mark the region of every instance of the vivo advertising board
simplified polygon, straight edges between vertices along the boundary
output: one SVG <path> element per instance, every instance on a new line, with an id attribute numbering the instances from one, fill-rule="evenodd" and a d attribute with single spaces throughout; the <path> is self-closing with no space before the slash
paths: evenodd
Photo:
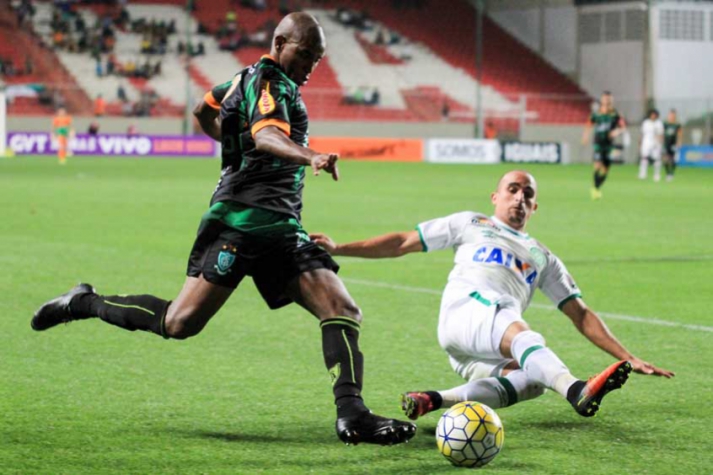
<path id="1" fill-rule="evenodd" d="M 96 135 L 78 134 L 73 138 L 69 140 L 69 148 L 74 155 L 117 156 L 175 156 L 198 157 L 215 157 L 218 152 L 218 144 L 211 139 L 203 136 L 157 135 L 140 135 L 102 134 Z M 16 155 L 48 155 L 55 154 L 57 150 L 57 143 L 53 141 L 49 133 L 41 132 L 9 132 L 7 138 L 7 147 L 13 150 Z"/>

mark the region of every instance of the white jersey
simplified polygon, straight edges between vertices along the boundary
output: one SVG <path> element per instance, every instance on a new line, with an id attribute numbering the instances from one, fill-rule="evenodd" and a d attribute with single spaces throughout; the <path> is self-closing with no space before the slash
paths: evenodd
<path id="1" fill-rule="evenodd" d="M 661 147 L 664 131 L 664 126 L 662 121 L 658 119 L 656 120 L 647 119 L 642 123 L 641 130 L 642 134 L 641 151 L 643 155 L 655 154 Z"/>
<path id="2" fill-rule="evenodd" d="M 417 227 L 425 252 L 453 247 L 455 251 L 454 266 L 444 293 L 454 293 L 475 292 L 518 304 L 521 314 L 528 306 L 537 287 L 558 307 L 570 299 L 581 295 L 579 289 L 561 261 L 539 242 L 528 235 L 514 230 L 496 218 L 479 213 L 466 211 L 421 223 Z"/>

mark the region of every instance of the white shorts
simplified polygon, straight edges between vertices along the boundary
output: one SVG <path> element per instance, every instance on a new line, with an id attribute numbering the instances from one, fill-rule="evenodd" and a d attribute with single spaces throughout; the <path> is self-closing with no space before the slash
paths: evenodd
<path id="1" fill-rule="evenodd" d="M 507 328 L 516 321 L 523 321 L 519 304 L 513 297 L 489 291 L 467 293 L 461 291 L 456 294 L 447 290 L 443 296 L 439 320 L 438 335 L 440 345 L 447 352 L 453 369 L 466 380 L 472 380 L 499 374 L 501 369 L 513 360 L 504 357 L 499 350 L 500 343 Z"/>
<path id="2" fill-rule="evenodd" d="M 650 145 L 642 144 L 640 151 L 642 158 L 651 158 L 656 161 L 661 160 L 662 150 L 660 145 Z"/>

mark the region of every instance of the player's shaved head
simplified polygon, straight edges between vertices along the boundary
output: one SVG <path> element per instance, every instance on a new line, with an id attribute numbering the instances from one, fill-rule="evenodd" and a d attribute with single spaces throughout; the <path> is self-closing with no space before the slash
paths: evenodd
<path id="1" fill-rule="evenodd" d="M 296 12 L 289 14 L 283 18 L 277 26 L 274 33 L 274 37 L 281 36 L 285 37 L 287 40 L 298 41 L 308 38 L 311 40 L 321 40 L 324 44 L 324 33 L 316 18 L 312 15 L 304 12 Z"/>
<path id="2" fill-rule="evenodd" d="M 513 170 L 504 174 L 499 181 L 496 190 L 491 195 L 491 201 L 495 207 L 495 217 L 512 228 L 519 231 L 525 227 L 531 215 L 537 208 L 536 198 L 537 192 L 537 185 L 535 179 L 530 173 L 523 170 Z"/>
<path id="3" fill-rule="evenodd" d="M 325 54 L 326 42 L 323 30 L 316 18 L 310 14 L 302 12 L 295 12 L 284 17 L 277 26 L 274 33 L 271 51 L 271 55 L 293 81 L 300 86 L 306 83 L 311 73 Z"/>
<path id="4" fill-rule="evenodd" d="M 522 183 L 526 181 L 529 182 L 530 186 L 536 191 L 537 189 L 537 185 L 536 181 L 532 175 L 528 172 L 523 170 L 513 170 L 506 173 L 500 178 L 496 190 L 500 190 L 504 186 L 508 184 L 513 182 L 517 182 Z"/>

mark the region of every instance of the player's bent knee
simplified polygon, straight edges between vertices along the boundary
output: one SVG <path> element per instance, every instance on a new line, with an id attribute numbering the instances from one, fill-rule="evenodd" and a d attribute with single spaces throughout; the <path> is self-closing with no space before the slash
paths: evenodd
<path id="1" fill-rule="evenodd" d="M 337 316 L 341 316 L 351 318 L 359 324 L 362 324 L 363 318 L 360 308 L 353 302 L 347 302 L 342 304 L 339 309 L 335 312 Z"/>
<path id="2" fill-rule="evenodd" d="M 169 315 L 166 316 L 164 327 L 166 337 L 172 339 L 183 340 L 196 335 L 201 331 L 204 325 L 198 324 L 190 314 L 186 315 Z"/>

